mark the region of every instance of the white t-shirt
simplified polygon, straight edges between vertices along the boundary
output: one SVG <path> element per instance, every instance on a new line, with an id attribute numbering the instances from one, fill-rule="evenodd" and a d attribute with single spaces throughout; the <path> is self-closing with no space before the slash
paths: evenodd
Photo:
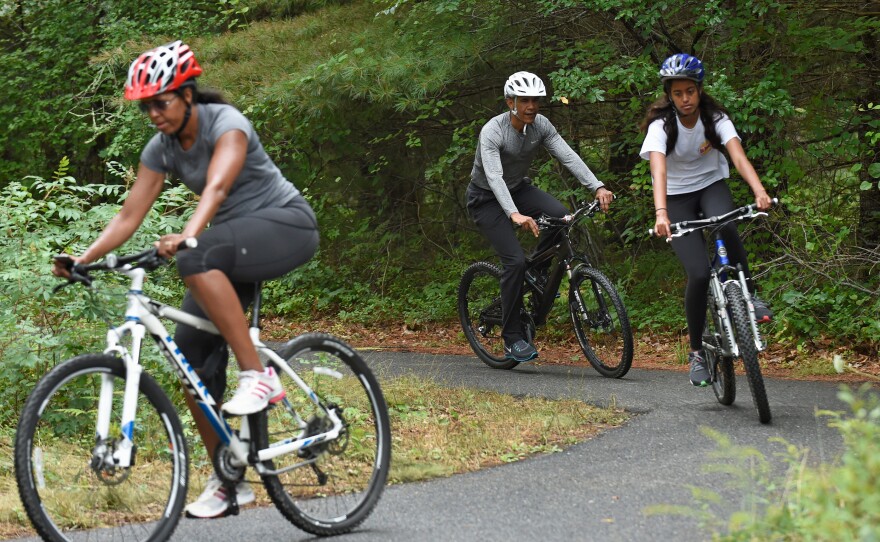
<path id="1" fill-rule="evenodd" d="M 693 128 L 687 128 L 676 118 L 678 126 L 678 135 L 674 152 L 666 158 L 667 174 L 667 195 L 690 193 L 704 188 L 721 179 L 729 177 L 729 165 L 723 154 L 712 146 L 706 138 L 704 126 L 700 117 Z M 665 120 L 661 118 L 653 121 L 649 126 L 639 156 L 646 160 L 650 160 L 650 153 L 655 151 L 666 155 L 667 136 L 664 130 Z M 714 125 L 723 145 L 735 137 L 739 137 L 732 122 L 728 116 L 724 114 Z"/>

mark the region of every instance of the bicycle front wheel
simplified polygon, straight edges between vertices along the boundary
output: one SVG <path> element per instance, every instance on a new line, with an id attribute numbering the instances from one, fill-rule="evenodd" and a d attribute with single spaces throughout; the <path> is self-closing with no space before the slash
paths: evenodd
<path id="1" fill-rule="evenodd" d="M 505 357 L 503 337 L 501 335 L 503 322 L 500 281 L 502 271 L 496 266 L 487 262 L 476 262 L 465 270 L 459 285 L 457 302 L 460 321 L 465 336 L 476 355 L 487 365 L 496 369 L 510 369 L 518 365 L 517 361 Z"/>
<path id="2" fill-rule="evenodd" d="M 384 489 L 390 467 L 391 435 L 387 406 L 378 382 L 361 357 L 341 340 L 326 334 L 310 333 L 299 337 L 286 344 L 281 355 L 304 382 L 314 391 L 322 406 L 317 406 L 282 369 L 278 371 L 287 394 L 285 399 L 267 410 L 252 417 L 256 428 L 256 449 L 261 450 L 289 441 L 324 433 L 333 428 L 333 423 L 327 415 L 327 410 L 334 410 L 343 421 L 343 430 L 336 439 L 318 442 L 295 452 L 266 461 L 263 465 L 276 473 L 263 476 L 263 482 L 272 501 L 286 518 L 304 531 L 321 536 L 346 533 L 364 521 L 376 506 Z"/>
<path id="3" fill-rule="evenodd" d="M 631 367 L 634 349 L 632 331 L 624 305 L 618 293 L 608 278 L 594 267 L 578 266 L 571 280 L 569 296 L 569 307 L 575 334 L 587 359 L 599 373 L 606 377 L 619 378 L 623 377 Z"/>
<path id="4" fill-rule="evenodd" d="M 737 343 L 743 363 L 755 406 L 758 412 L 759 421 L 763 424 L 769 423 L 771 419 L 771 413 L 758 358 L 758 352 L 755 343 L 744 295 L 737 283 L 730 283 L 725 286 L 724 291 L 727 298 Z"/>
<path id="5" fill-rule="evenodd" d="M 703 353 L 711 375 L 713 391 L 719 403 L 726 406 L 733 404 L 736 394 L 736 384 L 733 360 L 724 356 L 722 352 L 722 339 L 723 325 L 716 312 L 716 303 L 710 291 L 708 299 L 706 320 L 702 337 Z"/>
<path id="6" fill-rule="evenodd" d="M 27 399 L 15 436 L 15 473 L 21 499 L 27 515 L 43 540 L 59 541 L 99 540 L 152 541 L 167 540 L 176 527 L 186 498 L 188 471 L 188 455 L 183 431 L 176 411 L 164 392 L 148 374 L 141 374 L 137 415 L 133 429 L 121 427 L 125 368 L 122 359 L 105 354 L 91 354 L 76 357 L 56 367 L 43 377 Z M 112 383 L 113 397 L 109 438 L 96 442 L 98 400 L 104 379 Z M 117 468 L 108 464 L 106 457 L 121 445 L 123 431 L 131 433 L 135 445 L 130 468 Z"/>

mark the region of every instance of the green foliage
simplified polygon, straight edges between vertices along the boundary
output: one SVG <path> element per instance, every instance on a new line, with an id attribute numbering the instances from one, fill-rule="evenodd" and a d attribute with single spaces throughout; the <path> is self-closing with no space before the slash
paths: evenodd
<path id="1" fill-rule="evenodd" d="M 107 319 L 117 324 L 125 306 L 124 288 L 115 288 L 113 277 L 100 277 L 110 284 L 96 293 L 77 287 L 53 295 L 52 289 L 61 282 L 50 274 L 52 255 L 60 253 L 81 254 L 96 235 L 96 224 L 106 224 L 118 211 L 120 202 L 128 193 L 123 185 L 94 184 L 80 185 L 67 172 L 69 164 L 64 158 L 51 179 L 31 177 L 8 184 L 0 193 L 0 297 L 0 387 L 7 390 L 0 398 L 0 427 L 14 421 L 27 394 L 38 378 L 57 363 L 74 355 L 102 348 L 106 327 L 101 321 Z M 191 198 L 185 189 L 177 187 L 165 190 L 142 228 L 124 248 L 138 249 L 148 245 L 161 233 L 179 231 L 191 211 Z M 160 298 L 179 297 L 181 293 L 178 281 L 162 280 L 173 274 L 173 270 L 165 269 L 154 274 L 151 293 Z M 125 175 L 116 167 L 115 173 Z"/>
<path id="2" fill-rule="evenodd" d="M 625 291 L 634 326 L 644 329 L 680 329 L 682 276 L 668 247 L 645 239 L 654 217 L 647 163 L 636 156 L 642 136 L 637 127 L 648 104 L 661 95 L 656 66 L 669 54 L 680 51 L 697 53 L 707 65 L 706 89 L 729 109 L 748 154 L 771 193 L 784 199 L 784 209 L 746 231 L 746 240 L 762 291 L 780 315 L 779 338 L 795 340 L 818 333 L 840 341 L 876 345 L 878 283 L 875 245 L 880 234 L 878 143 L 880 114 L 875 62 L 879 20 L 829 8 L 821 2 L 667 0 L 648 4 L 634 0 L 503 2 L 479 0 L 202 0 L 178 3 L 22 1 L 0 15 L 0 119 L 7 128 L 0 136 L 0 187 L 29 174 L 48 177 L 46 166 L 71 156 L 70 169 L 84 185 L 125 185 L 107 170 L 107 160 L 133 166 L 151 130 L 145 118 L 118 97 L 129 62 L 144 49 L 180 37 L 192 45 L 205 72 L 199 84 L 219 89 L 250 118 L 271 156 L 317 209 L 323 238 L 319 258 L 271 288 L 270 309 L 285 315 L 340 312 L 345 319 L 398 318 L 415 321 L 455 317 L 448 299 L 466 262 L 490 256 L 462 204 L 481 124 L 503 109 L 500 86 L 509 73 L 525 68 L 544 77 L 552 93 L 544 112 L 618 198 L 610 215 L 591 226 L 590 256 L 613 269 Z M 533 172 L 537 183 L 568 203 L 586 196 L 554 160 L 541 156 Z M 738 204 L 752 200 L 745 183 L 735 173 L 730 182 Z M 93 238 L 85 224 L 78 233 L 63 232 L 64 244 Z M 116 202 L 121 192 L 99 193 L 92 203 Z"/>
<path id="3" fill-rule="evenodd" d="M 809 452 L 780 438 L 771 439 L 783 447 L 777 456 L 785 465 L 781 476 L 777 464 L 754 447 L 738 445 L 722 433 L 706 428 L 702 431 L 716 442 L 717 449 L 710 454 L 711 462 L 704 467 L 705 472 L 713 474 L 715 480 L 724 480 L 724 490 L 734 490 L 743 496 L 740 509 L 729 516 L 724 505 L 730 500 L 721 493 L 722 488 L 690 487 L 694 503 L 687 505 L 658 505 L 647 508 L 645 513 L 681 515 L 696 518 L 705 529 L 718 534 L 716 539 L 728 541 L 875 540 L 880 536 L 880 498 L 876 490 L 880 472 L 880 457 L 876 452 L 880 439 L 880 398 L 873 387 L 866 384 L 856 392 L 843 386 L 838 397 L 849 406 L 850 413 L 824 411 L 819 414 L 830 418 L 829 425 L 837 429 L 843 439 L 844 453 L 833 463 L 810 467 Z"/>
<path id="4" fill-rule="evenodd" d="M 738 525 L 731 525 L 731 533 L 725 540 L 838 540 L 842 541 L 875 540 L 880 538 L 880 496 L 877 492 L 877 482 L 880 477 L 880 457 L 876 452 L 880 442 L 880 398 L 868 384 L 856 391 L 843 387 L 838 397 L 849 406 L 851 412 L 822 412 L 831 420 L 829 425 L 837 429 L 843 438 L 846 451 L 834 465 L 813 468 L 806 466 L 807 451 L 786 443 L 786 462 L 789 468 L 787 477 L 773 483 L 762 510 L 738 516 Z"/>

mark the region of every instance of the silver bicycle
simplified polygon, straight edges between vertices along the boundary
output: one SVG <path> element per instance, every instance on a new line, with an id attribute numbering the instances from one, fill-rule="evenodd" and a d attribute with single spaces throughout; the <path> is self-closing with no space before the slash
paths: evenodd
<path id="1" fill-rule="evenodd" d="M 294 338 L 276 351 L 259 340 L 260 284 L 256 284 L 250 334 L 262 361 L 275 367 L 286 392 L 285 399 L 259 413 L 239 418 L 227 418 L 159 319 L 166 319 L 219 335 L 215 325 L 149 298 L 142 290 L 147 273 L 166 263 L 153 248 L 125 257 L 108 256 L 100 263 L 72 266 L 71 282 L 92 285 L 91 272 L 110 271 L 130 277 L 124 323 L 108 330 L 104 352 L 80 355 L 58 365 L 42 377 L 27 399 L 15 436 L 15 474 L 24 509 L 42 539 L 54 541 L 97 540 L 168 540 L 179 522 L 189 486 L 189 455 L 183 426 L 171 400 L 140 363 L 142 339 L 149 335 L 217 433 L 220 442 L 212 459 L 214 469 L 231 496 L 231 513 L 238 513 L 234 486 L 243 479 L 249 466 L 256 472 L 270 500 L 289 521 L 313 535 L 332 535 L 348 532 L 365 520 L 378 502 L 387 479 L 391 452 L 391 435 L 386 403 L 376 378 L 357 352 L 338 338 L 313 332 Z"/>
<path id="2" fill-rule="evenodd" d="M 732 266 L 727 256 L 727 250 L 720 232 L 721 228 L 731 222 L 767 216 L 767 212 L 760 212 L 753 203 L 733 210 L 722 215 L 670 224 L 671 237 L 678 237 L 706 229 L 712 250 L 707 262 L 710 270 L 706 321 L 702 337 L 702 348 L 710 374 L 713 390 L 719 403 L 728 406 L 733 404 L 736 394 L 734 361 L 741 357 L 759 420 L 763 424 L 769 423 L 772 417 L 758 357 L 767 347 L 758 327 L 752 300 L 741 265 Z M 648 234 L 654 236 L 654 230 L 649 228 Z M 772 198 L 773 205 L 778 204 L 778 199 Z"/>

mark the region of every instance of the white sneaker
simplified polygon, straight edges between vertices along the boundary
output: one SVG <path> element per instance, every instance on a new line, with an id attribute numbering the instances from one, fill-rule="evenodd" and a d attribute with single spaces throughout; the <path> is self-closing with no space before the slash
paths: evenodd
<path id="1" fill-rule="evenodd" d="M 222 406 L 222 411 L 233 416 L 242 416 L 252 414 L 263 410 L 271 403 L 275 403 L 285 398 L 285 392 L 277 375 L 272 367 L 268 367 L 262 372 L 251 370 L 239 372 L 239 388 L 231 399 Z"/>
<path id="2" fill-rule="evenodd" d="M 197 500 L 187 505 L 185 509 L 186 517 L 200 519 L 210 519 L 224 517 L 229 513 L 229 502 L 226 491 L 216 474 L 212 473 L 204 490 Z M 237 501 L 240 506 L 248 504 L 255 500 L 255 495 L 249 484 L 242 480 L 236 485 Z"/>

